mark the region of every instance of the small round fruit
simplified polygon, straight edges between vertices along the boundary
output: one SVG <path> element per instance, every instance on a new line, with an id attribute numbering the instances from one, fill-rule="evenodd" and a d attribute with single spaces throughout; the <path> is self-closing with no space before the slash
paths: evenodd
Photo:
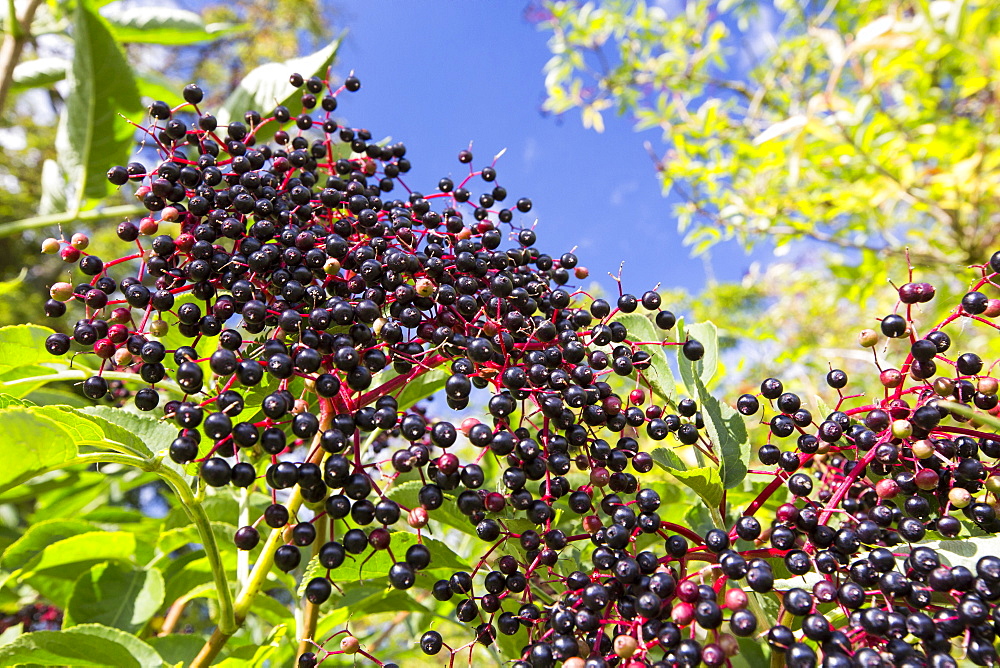
<path id="1" fill-rule="evenodd" d="M 442 636 L 437 632 L 432 630 L 424 633 L 421 638 L 420 641 L 421 650 L 426 654 L 432 656 L 437 654 L 441 651 L 443 644 Z"/>
<path id="2" fill-rule="evenodd" d="M 912 443 L 910 448 L 915 456 L 920 459 L 926 459 L 932 456 L 935 451 L 931 442 L 925 439 L 921 439 Z"/>
<path id="3" fill-rule="evenodd" d="M 950 503 L 954 508 L 961 509 L 966 507 L 972 502 L 972 494 L 967 490 L 959 487 L 955 487 L 949 490 L 948 497 Z"/>
<path id="4" fill-rule="evenodd" d="M 905 318 L 897 314 L 891 314 L 882 319 L 880 326 L 881 330 L 884 335 L 891 338 L 897 338 L 901 337 L 906 333 L 908 326 Z"/>
<path id="5" fill-rule="evenodd" d="M 232 471 L 230 465 L 223 459 L 219 457 L 212 457 L 204 462 L 201 471 L 201 476 L 205 483 L 213 487 L 220 487 L 230 484 L 232 477 Z"/>
<path id="6" fill-rule="evenodd" d="M 614 651 L 617 656 L 624 658 L 629 658 L 633 656 L 638 648 L 638 644 L 635 638 L 631 636 L 619 635 L 614 640 Z"/>
<path id="7" fill-rule="evenodd" d="M 332 586 L 329 580 L 324 577 L 315 577 L 309 581 L 305 589 L 305 598 L 311 603 L 315 605 L 320 605 L 330 598 L 332 591 Z"/>
<path id="8" fill-rule="evenodd" d="M 702 359 L 705 353 L 704 345 L 700 342 L 694 339 L 690 339 L 682 345 L 682 351 L 686 359 L 690 361 L 696 361 Z"/>
<path id="9" fill-rule="evenodd" d="M 260 538 L 259 532 L 253 526 L 244 526 L 237 530 L 234 537 L 234 542 L 237 548 L 241 550 L 251 550 L 258 545 Z"/>
<path id="10" fill-rule="evenodd" d="M 388 574 L 389 582 L 394 588 L 403 590 L 411 588 L 415 582 L 416 573 L 413 567 L 405 562 L 396 562 L 389 570 Z"/>
<path id="11" fill-rule="evenodd" d="M 867 348 L 874 347 L 878 342 L 878 334 L 872 329 L 864 329 L 859 334 L 858 340 L 860 345 Z"/>
<path id="12" fill-rule="evenodd" d="M 893 437 L 901 439 L 907 438 L 912 434 L 913 428 L 911 423 L 907 420 L 903 419 L 899 419 L 892 422 L 891 428 Z"/>
<path id="13" fill-rule="evenodd" d="M 346 654 L 356 654 L 360 648 L 360 642 L 356 637 L 349 635 L 343 638 L 340 643 L 340 650 Z"/>
<path id="14" fill-rule="evenodd" d="M 292 545 L 282 545 L 275 550 L 274 557 L 274 563 L 279 569 L 285 572 L 289 572 L 298 566 L 301 560 L 301 553 L 298 548 Z"/>

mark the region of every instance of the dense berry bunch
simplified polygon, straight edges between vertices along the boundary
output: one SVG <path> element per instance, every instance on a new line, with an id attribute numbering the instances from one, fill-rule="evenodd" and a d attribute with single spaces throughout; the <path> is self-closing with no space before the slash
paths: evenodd
<path id="1" fill-rule="evenodd" d="M 942 398 L 995 413 L 998 386 L 979 354 L 955 351 L 951 330 L 1000 315 L 1000 302 L 987 297 L 1000 256 L 945 322 L 919 333 L 912 306 L 934 298 L 932 286 L 909 282 L 898 291 L 903 313 L 881 319 L 882 335 L 910 342 L 904 363 L 880 373 L 885 395 L 874 402 L 845 395 L 847 375 L 834 369 L 826 380 L 841 398 L 829 415 L 814 415 L 774 377 L 736 402 L 738 412 L 753 417 L 769 404 L 770 439 L 758 451 L 761 473 L 771 481 L 748 507 L 727 519 L 724 499 L 717 513 L 723 525 L 701 532 L 662 520 L 660 495 L 644 481 L 664 445 L 720 461 L 698 400 L 658 400 L 646 376 L 664 346 L 677 345 L 683 360 L 698 361 L 707 349 L 693 338 L 648 341 L 648 332 L 672 330 L 676 320 L 654 291 L 604 301 L 571 286 L 588 275 L 572 252 L 553 257 L 536 248 L 536 233 L 524 222 L 531 200 L 509 198 L 492 164 L 476 169 L 471 151 L 458 153 L 469 173 L 461 179 L 442 178 L 433 192 L 412 191 L 401 179 L 410 167 L 403 144 L 378 145 L 367 130 L 339 126 L 333 115 L 340 93 L 360 88 L 353 76 L 340 85 L 294 75 L 301 110 L 251 111 L 224 126 L 200 108 L 201 90 L 189 85 L 182 108 L 153 104 L 145 131 L 162 158 L 152 171 L 137 162 L 108 171 L 112 184 L 132 184 L 150 215 L 117 228 L 134 251 L 110 262 L 88 253 L 86 235 L 46 242 L 43 249 L 79 266 L 85 281 L 52 285 L 47 315 L 61 317 L 72 302 L 82 311 L 70 334 L 54 333 L 45 345 L 54 355 L 85 354 L 100 358 L 100 372 L 84 382 L 83 393 L 97 401 L 131 401 L 143 412 L 158 409 L 179 428 L 168 455 L 180 465 L 195 463 L 205 485 L 266 488 L 274 503 L 233 538 L 242 551 L 258 548 L 265 525 L 277 539 L 272 562 L 286 572 L 316 561 L 302 590 L 309 604 L 323 605 L 338 584 L 331 572 L 385 550 L 392 558 L 386 581 L 398 590 L 424 586 L 439 601 L 453 600 L 456 619 L 470 627 L 469 648 L 519 633 L 526 641 L 517 667 L 725 666 L 745 642 L 763 638 L 792 666 L 956 665 L 956 649 L 979 666 L 996 662 L 994 625 L 1000 623 L 1000 557 L 982 557 L 973 569 L 945 565 L 936 550 L 913 545 L 929 538 L 998 532 L 994 471 L 1000 440 L 947 408 Z M 425 576 L 436 560 L 423 535 L 429 521 L 447 511 L 485 544 L 475 568 L 438 580 Z M 407 390 L 438 373 L 451 411 L 485 403 L 487 416 L 453 421 L 406 398 Z M 315 666 L 334 653 L 360 654 L 382 665 L 350 634 L 300 655 L 298 666 Z M 418 639 L 425 654 L 458 653 L 436 629 Z M 108 384 L 108 372 L 132 372 L 146 384 L 141 388 Z M 875 346 L 881 337 L 873 330 L 861 333 L 862 346 Z"/>
<path id="2" fill-rule="evenodd" d="M 41 603 L 35 603 L 24 606 L 12 614 L 0 615 L 0 633 L 5 632 L 12 627 L 21 626 L 24 633 L 39 631 L 59 629 L 62 624 L 63 616 L 62 611 L 55 607 Z"/>

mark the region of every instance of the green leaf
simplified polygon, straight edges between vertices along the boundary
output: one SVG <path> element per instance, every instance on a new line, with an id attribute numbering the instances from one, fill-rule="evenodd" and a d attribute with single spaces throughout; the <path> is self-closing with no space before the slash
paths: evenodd
<path id="1" fill-rule="evenodd" d="M 175 107 L 185 103 L 180 89 L 177 88 L 176 83 L 169 80 L 165 77 L 156 72 L 147 71 L 137 73 L 136 83 L 141 97 L 152 101 L 157 100 L 163 101 L 171 107 Z"/>
<path id="2" fill-rule="evenodd" d="M 0 393 L 0 410 L 7 408 L 11 406 L 18 407 L 31 407 L 36 405 L 36 403 L 27 399 L 21 399 L 5 393 Z"/>
<path id="3" fill-rule="evenodd" d="M 723 484 L 726 489 L 734 488 L 741 483 L 747 474 L 751 454 L 750 439 L 743 417 L 733 408 L 710 394 L 706 389 L 700 378 L 696 379 L 700 408 L 705 421 L 705 426 L 714 445 L 714 450 L 720 461 L 720 472 Z"/>
<path id="4" fill-rule="evenodd" d="M 35 412 L 36 408 L 12 407 L 0 411 L 0 433 L 5 434 L 0 444 L 0 458 L 4 463 L 0 475 L 0 492 L 5 491 L 51 468 L 71 461 L 79 453 L 76 444 L 70 433 L 53 419 Z"/>
<path id="5" fill-rule="evenodd" d="M 450 374 L 439 367 L 428 371 L 406 384 L 396 398 L 400 411 L 406 410 L 420 401 L 443 389 Z"/>
<path id="6" fill-rule="evenodd" d="M 170 665 L 188 665 L 192 662 L 208 639 L 199 635 L 187 634 L 171 634 L 166 636 L 149 638 L 146 642 L 162 657 L 163 661 Z"/>
<path id="7" fill-rule="evenodd" d="M 937 552 L 943 563 L 953 566 L 965 566 L 975 573 L 978 560 L 984 556 L 1000 554 L 1000 536 L 983 536 L 981 537 L 964 537 L 957 539 L 946 539 L 931 541 L 921 544 Z"/>
<path id="8" fill-rule="evenodd" d="M 72 409 L 62 406 L 41 406 L 31 409 L 34 414 L 49 418 L 66 430 L 78 445 L 84 441 L 101 441 L 104 437 L 104 433 L 100 427 L 91 420 Z"/>
<path id="9" fill-rule="evenodd" d="M 43 161 L 40 179 L 41 193 L 37 213 L 42 216 L 57 214 L 66 211 L 68 207 L 67 192 L 69 178 L 57 160 L 49 158 Z"/>
<path id="10" fill-rule="evenodd" d="M 687 359 L 681 352 L 681 346 L 677 346 L 678 354 L 678 366 L 684 383 L 691 397 L 697 396 L 698 389 L 695 379 L 700 379 L 701 383 L 707 387 L 718 370 L 718 334 L 717 327 L 710 321 L 685 326 L 682 318 L 677 323 L 678 342 L 682 343 L 690 339 L 698 340 L 704 347 L 705 351 L 701 359 L 693 362 Z"/>
<path id="11" fill-rule="evenodd" d="M 190 544 L 201 544 L 201 539 L 197 526 L 191 524 L 187 526 L 168 530 L 161 533 L 156 546 L 161 552 L 168 553 Z M 233 537 L 237 529 L 234 525 L 221 522 L 211 522 L 211 528 L 222 550 L 234 550 Z"/>
<path id="12" fill-rule="evenodd" d="M 330 580 L 337 582 L 353 582 L 381 578 L 385 578 L 393 562 L 386 549 L 373 553 L 369 551 L 356 556 L 356 560 L 347 559 L 339 568 L 330 571 Z M 468 564 L 443 542 L 424 536 L 422 541 L 430 550 L 433 556 L 429 569 L 470 570 Z M 404 555 L 407 549 L 418 542 L 416 534 L 400 531 L 391 533 L 391 548 L 394 555 Z M 304 593 L 304 584 L 300 588 L 299 596 Z M 303 578 L 303 583 L 307 583 L 307 579 Z"/>
<path id="13" fill-rule="evenodd" d="M 130 567 L 114 563 L 102 563 L 93 567 L 76 580 L 66 613 L 73 623 L 93 622 L 117 628 L 129 633 L 137 633 L 157 611 L 164 601 L 164 582 L 159 570 Z"/>
<path id="14" fill-rule="evenodd" d="M 648 381 L 652 390 L 664 400 L 669 401 L 673 399 L 675 391 L 675 380 L 669 364 L 665 347 L 661 345 L 650 344 L 637 346 L 637 348 L 649 354 L 651 358 L 651 365 L 642 372 L 642 376 Z M 637 342 L 651 342 L 662 341 L 661 333 L 646 316 L 639 314 L 620 314 L 614 319 L 625 325 L 629 333 L 630 340 Z"/>
<path id="15" fill-rule="evenodd" d="M 69 78 L 70 86 L 65 108 L 61 114 L 56 140 L 59 162 L 69 180 L 78 202 L 88 198 L 103 198 L 109 190 L 106 174 L 108 166 L 127 162 L 132 143 L 133 127 L 118 115 L 136 116 L 141 109 L 138 91 L 131 68 L 107 23 L 95 10 L 90 0 L 78 0 L 73 19 L 75 50 Z"/>
<path id="16" fill-rule="evenodd" d="M 161 668 L 163 661 L 152 647 L 133 636 L 113 628 L 96 625 L 77 626 L 59 631 L 41 631 L 21 635 L 11 643 L 0 648 L 0 665 L 12 666 L 25 664 L 55 666 L 83 666 L 127 668 Z"/>
<path id="17" fill-rule="evenodd" d="M 84 408 L 92 405 L 88 399 L 81 395 L 61 389 L 49 388 L 41 388 L 32 391 L 25 395 L 24 400 L 37 405 L 51 405 L 68 406 L 72 408 Z"/>
<path id="18" fill-rule="evenodd" d="M 669 447 L 658 447 L 653 450 L 651 454 L 655 463 L 656 463 L 662 468 L 672 470 L 684 471 L 688 468 L 685 462 Z"/>
<path id="19" fill-rule="evenodd" d="M 0 281 L 0 296 L 6 295 L 21 289 L 24 278 L 28 275 L 27 267 L 23 267 L 17 276 L 11 279 L 3 281 Z"/>
<path id="20" fill-rule="evenodd" d="M 71 519 L 54 519 L 32 524 L 21 537 L 6 550 L 0 559 L 0 563 L 4 570 L 11 571 L 21 569 L 45 549 L 49 545 L 70 537 L 93 531 L 96 527 L 92 523 Z"/>
<path id="21" fill-rule="evenodd" d="M 14 69 L 12 91 L 18 91 L 33 88 L 47 87 L 65 79 L 70 65 L 68 60 L 58 57 L 44 57 L 20 63 Z"/>
<path id="22" fill-rule="evenodd" d="M 258 646 L 251 644 L 245 645 L 236 649 L 225 659 L 215 665 L 219 668 L 261 668 L 270 665 L 269 659 L 272 655 L 281 645 L 288 628 L 283 624 L 274 628 L 262 644 Z"/>
<path id="23" fill-rule="evenodd" d="M 166 451 L 176 434 L 176 429 L 171 427 L 167 423 L 148 416 L 106 406 L 95 406 L 79 411 L 102 427 L 107 438 L 127 446 L 139 456 L 148 458 L 162 451 Z"/>
<path id="24" fill-rule="evenodd" d="M 718 469 L 711 467 L 703 467 L 681 470 L 666 465 L 662 454 L 659 459 L 654 450 L 654 461 L 678 480 L 693 490 L 711 507 L 717 507 L 721 501 L 724 490 Z M 665 450 L 661 448 L 657 450 Z"/>
<path id="25" fill-rule="evenodd" d="M 107 20 L 114 35 L 120 42 L 156 44 L 174 46 L 190 45 L 217 39 L 242 29 L 242 26 L 223 23 L 205 24 L 201 16 L 194 12 L 173 7 L 152 5 L 144 6 L 113 5 L 102 12 L 103 17 Z"/>
<path id="26" fill-rule="evenodd" d="M 50 368 L 38 365 L 22 366 L 0 373 L 0 387 L 4 388 L 7 393 L 19 398 L 24 397 L 41 388 L 48 383 L 59 379 L 59 375 Z"/>
<path id="27" fill-rule="evenodd" d="M 251 609 L 252 613 L 259 617 L 271 625 L 274 626 L 285 623 L 294 623 L 294 616 L 292 610 L 286 605 L 269 595 L 255 596 Z"/>
<path id="28" fill-rule="evenodd" d="M 7 326 L 0 328 L 0 374 L 19 367 L 33 366 L 43 362 L 51 362 L 55 359 L 44 350 L 45 339 L 55 331 L 50 328 L 29 324 Z"/>
<path id="29" fill-rule="evenodd" d="M 275 107 L 279 105 L 287 106 L 295 115 L 302 106 L 298 102 L 301 92 L 289 84 L 289 76 L 293 73 L 299 73 L 307 78 L 315 75 L 326 79 L 330 67 L 339 49 L 341 39 L 338 37 L 325 47 L 309 55 L 279 63 L 269 63 L 258 67 L 248 73 L 218 111 L 217 117 L 220 126 L 228 124 L 231 119 L 242 119 L 243 113 L 249 109 L 258 110 L 265 118 L 269 116 Z M 266 137 L 278 129 L 275 122 L 263 124 L 257 131 L 259 136 Z"/>
<path id="30" fill-rule="evenodd" d="M 462 515 L 455 507 L 454 499 L 445 494 L 446 500 L 440 508 L 428 512 L 430 518 L 448 526 L 459 530 L 466 534 L 475 535 L 475 529 L 466 516 Z M 409 508 L 414 508 L 420 506 L 418 494 L 424 483 L 418 480 L 412 480 L 391 487 L 386 491 L 386 495 L 393 500 Z"/>
<path id="31" fill-rule="evenodd" d="M 61 577 L 69 576 L 69 571 L 63 568 L 68 565 L 104 561 L 130 561 L 133 557 L 136 547 L 136 539 L 133 533 L 121 531 L 114 532 L 94 531 L 69 537 L 46 546 L 29 562 L 21 569 L 27 572 L 36 573 L 58 569 L 64 570 L 58 573 Z"/>
<path id="32" fill-rule="evenodd" d="M 114 664 L 116 668 L 120 665 L 137 665 L 143 668 L 162 668 L 163 661 L 155 651 L 146 643 L 132 635 L 119 630 L 98 624 L 81 624 L 68 629 L 85 637 L 95 638 L 119 644 L 129 651 L 134 662 L 126 664 Z"/>
<path id="33" fill-rule="evenodd" d="M 738 638 L 739 648 L 739 654 L 730 658 L 731 664 L 734 668 L 758 668 L 769 665 L 770 655 L 769 646 L 765 643 L 752 638 Z"/>
<path id="34" fill-rule="evenodd" d="M 213 576 L 210 564 L 203 549 L 198 549 L 182 555 L 170 561 L 164 571 L 164 578 L 166 585 L 165 600 L 174 601 L 189 594 L 196 589 L 212 581 Z"/>

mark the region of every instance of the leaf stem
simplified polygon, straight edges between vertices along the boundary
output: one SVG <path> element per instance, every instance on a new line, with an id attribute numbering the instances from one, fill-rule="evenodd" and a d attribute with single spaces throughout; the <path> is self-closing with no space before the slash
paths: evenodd
<path id="1" fill-rule="evenodd" d="M 298 636 L 299 642 L 297 656 L 309 651 L 313 648 L 313 637 L 316 632 L 320 610 L 320 606 L 307 600 L 304 605 L 302 616 L 302 625 Z M 324 514 L 315 521 L 316 533 L 321 536 L 326 535 L 329 516 Z M 312 552 L 314 558 L 319 552 L 323 541 L 317 540 L 313 544 Z"/>
<path id="2" fill-rule="evenodd" d="M 0 224 L 0 237 L 15 235 L 27 230 L 61 224 L 77 222 L 96 222 L 111 219 L 139 216 L 146 213 L 146 209 L 139 205 L 130 204 L 99 208 L 74 214 L 73 212 L 65 212 L 31 217 L 7 223 Z M 0 97 L 0 108 L 2 108 L 2 97 Z M 0 78 L 0 87 L 3 82 Z"/>
<path id="3" fill-rule="evenodd" d="M 274 562 L 274 555 L 277 548 L 285 542 L 285 528 L 281 527 L 271 531 L 252 569 L 247 582 L 238 595 L 235 602 L 235 626 L 231 631 L 218 626 L 192 662 L 189 668 L 205 668 L 209 666 L 228 640 L 243 623 L 248 615 L 254 600 L 262 588 Z M 333 408 L 330 400 L 321 400 L 320 428 L 310 450 L 311 454 L 307 461 L 314 463 L 320 463 L 327 452 L 318 446 L 320 435 L 332 424 Z M 300 487 L 296 486 L 284 504 L 293 518 L 303 502 Z"/>
<path id="4" fill-rule="evenodd" d="M 0 114 L 4 110 L 5 104 L 13 85 L 13 76 L 14 70 L 20 60 L 24 47 L 31 39 L 30 28 L 38 7 L 42 4 L 42 0 L 29 0 L 21 17 L 17 16 L 14 0 L 7 0 L 8 13 L 6 34 L 0 47 Z"/>
<path id="5" fill-rule="evenodd" d="M 219 628 L 230 635 L 236 631 L 237 626 L 232 595 L 219 547 L 208 516 L 203 506 L 194 496 L 188 483 L 176 472 L 156 462 L 156 467 L 153 471 L 171 487 L 180 498 L 185 512 L 197 528 L 212 571 L 220 610 Z"/>
<path id="6" fill-rule="evenodd" d="M 165 466 L 157 459 L 149 459 L 136 456 L 132 454 L 99 452 L 84 454 L 50 467 L 38 473 L 59 470 L 71 465 L 87 465 L 105 463 L 114 463 L 133 467 L 157 475 L 173 489 L 180 499 L 185 512 L 197 528 L 213 574 L 220 612 L 219 628 L 231 635 L 237 628 L 232 596 L 221 555 L 210 521 L 201 503 L 196 500 L 187 482 L 176 472 Z"/>
<path id="7" fill-rule="evenodd" d="M 979 420 L 980 422 L 989 426 L 995 429 L 1000 429 L 1000 420 L 990 414 L 972 409 L 970 406 L 952 401 L 946 400 L 939 400 L 937 404 L 963 417 Z"/>
<path id="8" fill-rule="evenodd" d="M 770 668 L 782 668 L 786 665 L 785 660 L 785 652 L 776 649 L 773 649 L 771 653 L 770 662 Z M 778 617 L 777 624 L 788 626 L 792 623 L 793 616 L 782 606 L 781 610 Z"/>

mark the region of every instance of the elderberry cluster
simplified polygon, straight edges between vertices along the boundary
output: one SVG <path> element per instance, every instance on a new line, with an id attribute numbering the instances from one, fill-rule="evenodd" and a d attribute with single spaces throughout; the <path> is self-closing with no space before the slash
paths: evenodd
<path id="1" fill-rule="evenodd" d="M 588 277 L 575 254 L 546 255 L 524 219 L 532 201 L 509 198 L 493 164 L 475 168 L 470 150 L 458 153 L 468 175 L 441 179 L 433 192 L 412 191 L 402 179 L 411 167 L 403 144 L 379 145 L 367 130 L 340 126 L 334 115 L 341 93 L 361 88 L 353 75 L 341 84 L 293 75 L 297 114 L 284 105 L 223 124 L 200 107 L 202 91 L 190 84 L 178 109 L 155 102 L 142 129 L 162 160 L 152 171 L 137 161 L 108 171 L 112 184 L 132 187 L 150 215 L 116 230 L 134 251 L 108 262 L 89 252 L 87 236 L 47 240 L 42 249 L 78 266 L 86 280 L 52 285 L 46 313 L 60 318 L 73 303 L 83 311 L 69 333 L 53 333 L 45 343 L 51 354 L 95 357 L 97 371 L 81 388 L 92 399 L 159 411 L 178 428 L 169 458 L 197 470 L 205 486 L 264 489 L 273 503 L 233 537 L 239 550 L 258 549 L 264 527 L 281 532 L 272 563 L 287 573 L 314 562 L 303 596 L 316 607 L 331 597 L 342 569 L 384 551 L 392 557 L 386 583 L 396 589 L 426 588 L 437 601 L 453 601 L 456 620 L 470 627 L 470 644 L 452 648 L 437 629 L 418 638 L 427 655 L 493 645 L 501 634 L 521 639 L 516 668 L 721 665 L 762 639 L 791 666 L 953 666 L 956 653 L 981 666 L 997 662 L 994 640 L 1000 619 L 1000 558 L 985 555 L 971 568 L 947 565 L 936 550 L 915 545 L 928 537 L 996 534 L 1000 438 L 947 407 L 943 399 L 996 412 L 998 385 L 981 356 L 969 351 L 953 357 L 950 329 L 970 323 L 994 327 L 1000 301 L 988 297 L 1000 253 L 949 317 L 919 337 L 913 307 L 935 297 L 930 285 L 910 282 L 898 290 L 904 312 L 881 319 L 883 337 L 910 341 L 900 369 L 882 369 L 883 398 L 846 396 L 847 374 L 831 370 L 826 381 L 840 396 L 835 411 L 817 417 L 775 377 L 735 403 L 748 419 L 770 406 L 768 442 L 758 448 L 760 495 L 738 514 L 721 504 L 722 525 L 702 532 L 661 518 L 662 497 L 651 485 L 657 448 L 686 449 L 717 463 L 722 456 L 696 398 L 659 401 L 648 378 L 655 356 L 675 344 L 684 360 L 698 361 L 707 350 L 698 340 L 650 341 L 647 333 L 672 331 L 676 320 L 655 291 L 596 300 L 572 283 Z M 436 555 L 423 538 L 429 523 L 448 514 L 486 545 L 474 568 L 431 579 Z M 455 423 L 406 398 L 407 389 L 441 371 L 448 410 L 460 411 L 483 399 L 485 415 Z M 350 634 L 332 651 L 320 643 L 297 662 L 309 668 L 338 653 L 359 654 L 383 666 Z M 110 372 L 135 374 L 144 386 L 107 380 Z M 864 331 L 862 346 L 878 345 L 878 331 Z M 626 326 L 628 313 L 646 326 Z"/>

